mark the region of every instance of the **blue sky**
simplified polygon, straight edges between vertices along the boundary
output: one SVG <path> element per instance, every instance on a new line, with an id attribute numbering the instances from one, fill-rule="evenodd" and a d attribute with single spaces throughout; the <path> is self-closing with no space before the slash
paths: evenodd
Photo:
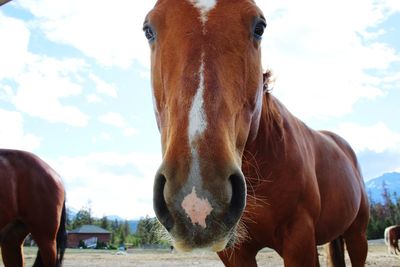
<path id="1" fill-rule="evenodd" d="M 160 139 L 153 113 L 149 68 L 149 48 L 141 30 L 144 17 L 154 4 L 155 0 L 137 1 L 124 0 L 106 1 L 16 0 L 0 7 L 0 147 L 15 148 L 32 151 L 50 163 L 63 178 L 67 189 L 68 205 L 76 210 L 89 203 L 95 215 L 118 215 L 125 218 L 138 218 L 147 214 L 152 215 L 152 186 L 154 174 L 161 160 Z M 400 2 L 396 0 L 367 0 L 322 2 L 317 0 L 293 1 L 265 1 L 257 0 L 258 4 L 264 12 L 268 25 L 262 46 L 264 67 L 273 69 L 276 79 L 273 93 L 298 117 L 314 128 L 332 130 L 346 138 L 357 152 L 366 181 L 389 171 L 400 171 Z"/>

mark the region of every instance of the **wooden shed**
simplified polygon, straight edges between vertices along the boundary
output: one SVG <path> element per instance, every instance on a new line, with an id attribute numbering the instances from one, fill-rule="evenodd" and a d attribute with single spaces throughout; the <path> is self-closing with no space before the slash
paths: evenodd
<path id="1" fill-rule="evenodd" d="M 88 247 L 92 246 L 92 244 L 101 243 L 108 245 L 110 241 L 111 237 L 111 232 L 97 226 L 93 225 L 84 225 L 76 229 L 68 231 L 68 248 L 78 248 L 83 241 L 86 245 Z"/>

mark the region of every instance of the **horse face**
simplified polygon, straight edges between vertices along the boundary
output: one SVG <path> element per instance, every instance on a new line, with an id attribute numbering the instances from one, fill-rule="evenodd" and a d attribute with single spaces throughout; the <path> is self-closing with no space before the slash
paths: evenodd
<path id="1" fill-rule="evenodd" d="M 266 24 L 262 14 L 252 1 L 214 0 L 159 0 L 153 10 L 147 15 L 143 29 L 151 47 L 151 71 L 155 113 L 162 139 L 163 161 L 156 175 L 154 187 L 154 210 L 159 220 L 169 232 L 177 249 L 189 251 L 195 248 L 210 248 L 214 251 L 221 251 L 232 238 L 246 203 L 246 184 L 240 168 L 243 151 L 247 142 L 254 138 L 258 128 L 262 99 L 262 74 L 260 58 L 260 40 Z"/>

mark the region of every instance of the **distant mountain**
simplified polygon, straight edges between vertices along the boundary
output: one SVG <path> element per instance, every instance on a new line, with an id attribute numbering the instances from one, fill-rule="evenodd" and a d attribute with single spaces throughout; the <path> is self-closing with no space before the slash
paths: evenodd
<path id="1" fill-rule="evenodd" d="M 392 172 L 390 173 L 386 173 L 381 176 L 374 178 L 370 180 L 365 183 L 367 192 L 369 196 L 373 201 L 378 202 L 383 202 L 382 191 L 383 193 L 383 187 L 385 186 L 388 190 L 390 193 L 392 197 L 395 192 L 399 198 L 400 196 L 400 173 L 396 172 Z"/>

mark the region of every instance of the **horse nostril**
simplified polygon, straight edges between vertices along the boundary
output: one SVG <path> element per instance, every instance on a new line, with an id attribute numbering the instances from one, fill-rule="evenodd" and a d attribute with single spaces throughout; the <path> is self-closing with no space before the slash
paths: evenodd
<path id="1" fill-rule="evenodd" d="M 169 231 L 172 229 L 174 223 L 171 215 L 166 204 L 164 194 L 164 188 L 166 183 L 166 179 L 164 175 L 158 173 L 155 179 L 153 193 L 153 207 L 156 215 L 159 221 L 163 224 L 165 228 Z"/>
<path id="2" fill-rule="evenodd" d="M 231 183 L 232 189 L 232 194 L 229 209 L 227 213 L 225 218 L 225 222 L 227 226 L 232 226 L 236 224 L 240 217 L 246 205 L 246 186 L 243 174 L 241 172 L 237 172 L 229 177 Z"/>

